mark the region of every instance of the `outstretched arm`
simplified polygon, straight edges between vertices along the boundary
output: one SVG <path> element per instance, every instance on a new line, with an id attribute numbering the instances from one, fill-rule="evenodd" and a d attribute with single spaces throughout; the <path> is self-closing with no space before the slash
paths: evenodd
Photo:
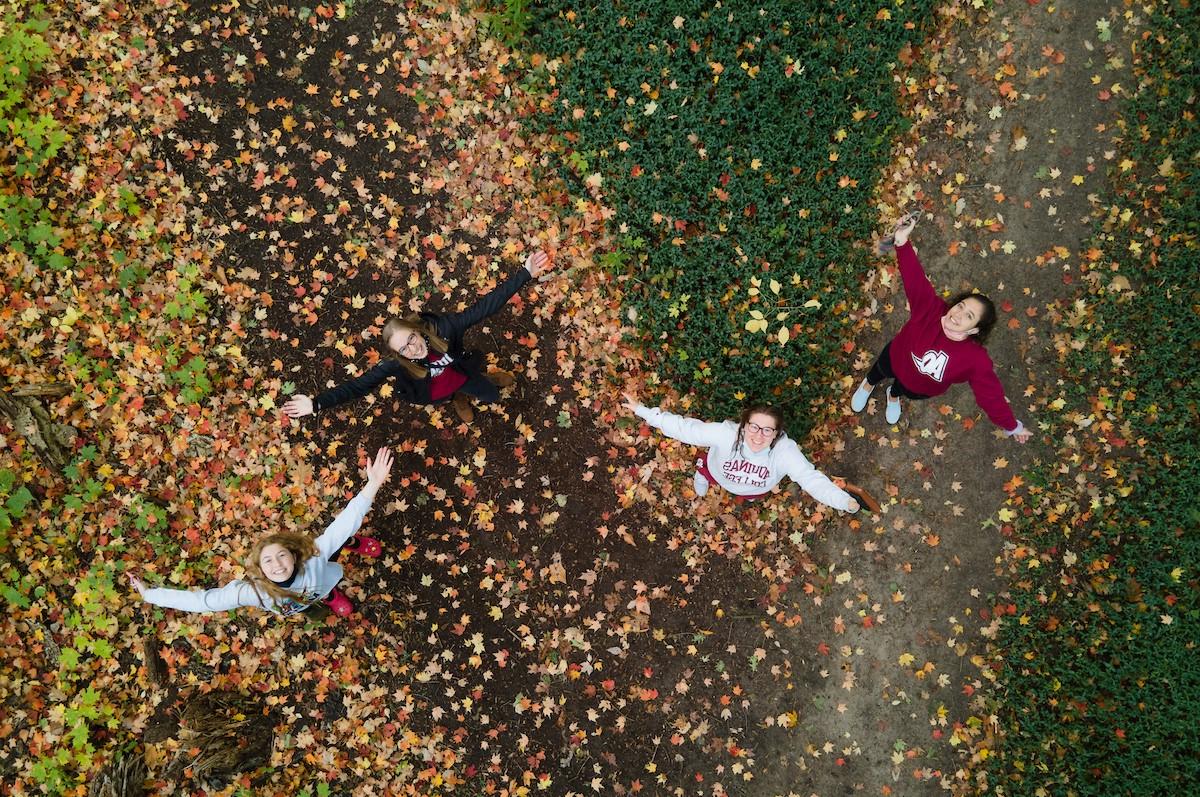
<path id="1" fill-rule="evenodd" d="M 711 423 L 671 413 L 658 408 L 649 408 L 640 404 L 631 392 L 624 392 L 626 407 L 639 417 L 668 436 L 690 445 L 709 447 L 719 442 L 728 434 L 726 425 L 722 423 Z"/>
<path id="2" fill-rule="evenodd" d="M 787 473 L 802 489 L 819 502 L 836 509 L 853 513 L 859 510 L 859 504 L 850 494 L 836 486 L 825 474 L 815 468 L 800 451 L 793 441 L 787 440 L 782 443 L 791 446 L 791 451 L 780 452 L 788 457 Z"/>
<path id="3" fill-rule="evenodd" d="M 128 579 L 144 600 L 155 605 L 190 612 L 213 612 L 226 611 L 245 606 L 265 608 L 251 585 L 242 580 L 235 580 L 219 588 L 200 590 L 190 590 L 166 588 L 148 588 L 138 576 L 131 573 Z"/>
<path id="4" fill-rule="evenodd" d="M 388 479 L 393 462 L 392 454 L 387 447 L 381 447 L 366 468 L 367 483 L 317 539 L 315 543 L 321 556 L 326 559 L 331 558 L 351 536 L 355 534 L 361 526 L 380 487 Z"/>
<path id="5" fill-rule="evenodd" d="M 908 241 L 920 216 L 919 212 L 912 212 L 905 215 L 898 224 L 892 237 L 896 248 L 896 256 L 911 315 L 916 316 L 929 311 L 944 312 L 944 305 L 925 273 L 914 248 Z"/>
<path id="6" fill-rule="evenodd" d="M 297 396 L 284 405 L 283 410 L 291 417 L 300 417 L 306 414 L 305 409 L 311 412 L 330 409 L 344 403 L 365 397 L 390 377 L 402 374 L 401 366 L 394 360 L 387 359 L 380 362 L 359 376 L 325 391 L 311 399 L 305 396 Z"/>
<path id="7" fill-rule="evenodd" d="M 549 259 L 545 252 L 540 250 L 529 255 L 524 266 L 515 272 L 493 290 L 479 299 L 464 311 L 445 315 L 439 318 L 437 324 L 439 334 L 450 338 L 455 333 L 461 334 L 469 328 L 496 313 L 531 279 L 539 275 L 548 267 Z"/>
<path id="8" fill-rule="evenodd" d="M 1005 430 L 1006 434 L 1021 443 L 1026 442 L 1032 434 L 1017 420 L 1010 405 L 1000 382 L 989 359 L 985 367 L 979 367 L 968 381 L 978 405 L 995 425 Z"/>
<path id="9" fill-rule="evenodd" d="M 910 314 L 915 316 L 932 311 L 940 314 L 944 312 L 944 304 L 926 275 L 914 249 L 910 243 L 897 246 L 896 255 L 906 296 L 910 309 Z"/>

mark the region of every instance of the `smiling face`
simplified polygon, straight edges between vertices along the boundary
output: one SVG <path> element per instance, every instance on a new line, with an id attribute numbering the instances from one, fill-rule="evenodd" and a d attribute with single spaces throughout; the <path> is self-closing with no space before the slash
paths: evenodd
<path id="1" fill-rule="evenodd" d="M 283 546 L 278 544 L 271 544 L 262 549 L 259 559 L 259 566 L 266 577 L 274 582 L 283 582 L 292 576 L 295 568 L 295 558 L 291 552 Z"/>
<path id="2" fill-rule="evenodd" d="M 951 307 L 941 319 L 942 330 L 950 340 L 964 340 L 968 337 L 978 332 L 979 322 L 984 312 L 984 304 L 974 297 L 967 297 Z"/>
<path id="3" fill-rule="evenodd" d="M 419 332 L 409 329 L 399 329 L 391 335 L 387 342 L 388 347 L 392 350 L 411 360 L 422 360 L 428 353 L 428 345 L 425 339 Z"/>
<path id="4" fill-rule="evenodd" d="M 744 439 L 751 452 L 757 453 L 769 447 L 778 431 L 775 420 L 772 416 L 765 413 L 756 412 L 751 415 L 743 427 Z"/>

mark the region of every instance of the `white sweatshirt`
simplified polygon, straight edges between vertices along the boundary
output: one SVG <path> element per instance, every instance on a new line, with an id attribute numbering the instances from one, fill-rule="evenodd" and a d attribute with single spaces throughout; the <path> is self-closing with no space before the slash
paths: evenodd
<path id="1" fill-rule="evenodd" d="M 237 579 L 219 588 L 203 590 L 189 590 L 165 588 L 147 589 L 143 594 L 144 600 L 160 606 L 193 612 L 220 612 L 246 606 L 263 608 L 285 616 L 297 613 L 329 594 L 343 577 L 343 567 L 330 559 L 361 526 L 374 498 L 363 489 L 338 515 L 315 542 L 319 554 L 306 560 L 287 589 L 302 596 L 303 601 L 287 598 L 277 601 L 264 592 L 257 591 L 248 581 Z"/>
<path id="2" fill-rule="evenodd" d="M 734 452 L 738 424 L 732 421 L 718 423 L 706 422 L 674 414 L 660 409 L 641 406 L 636 411 L 637 415 L 669 437 L 691 445 L 708 448 L 708 469 L 720 485 L 735 495 L 752 495 L 768 492 L 786 476 L 790 476 L 796 483 L 817 501 L 840 510 L 847 511 L 852 497 L 810 464 L 793 440 L 782 434 L 773 446 L 755 453 L 744 443 Z"/>

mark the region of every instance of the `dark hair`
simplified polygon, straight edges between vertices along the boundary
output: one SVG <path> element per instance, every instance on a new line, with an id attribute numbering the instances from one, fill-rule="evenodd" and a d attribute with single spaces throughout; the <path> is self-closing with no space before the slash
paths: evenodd
<path id="1" fill-rule="evenodd" d="M 997 316 L 994 304 L 990 298 L 983 294 L 972 291 L 964 291 L 955 295 L 948 300 L 948 307 L 952 307 L 964 300 L 970 298 L 978 300 L 983 308 L 981 315 L 977 323 L 978 332 L 972 337 L 982 345 L 986 345 L 986 341 L 996 322 Z"/>
<path id="2" fill-rule="evenodd" d="M 745 427 L 752 415 L 761 413 L 772 417 L 776 425 L 776 431 L 769 446 L 772 450 L 784 433 L 784 416 L 781 409 L 772 405 L 752 405 L 744 408 L 739 417 L 737 433 L 733 450 L 740 448 L 743 438 Z"/>

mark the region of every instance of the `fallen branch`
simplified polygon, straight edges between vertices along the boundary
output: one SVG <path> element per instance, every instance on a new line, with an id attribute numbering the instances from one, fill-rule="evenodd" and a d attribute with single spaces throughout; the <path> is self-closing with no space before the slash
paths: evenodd
<path id="1" fill-rule="evenodd" d="M 54 382 L 40 385 L 30 385 L 18 387 L 13 390 L 12 395 L 18 397 L 52 397 L 56 398 L 64 396 L 71 392 L 71 388 L 69 384 L 58 382 Z"/>
<path id="2" fill-rule="evenodd" d="M 865 489 L 858 485 L 844 480 L 839 477 L 834 477 L 834 481 L 840 485 L 844 490 L 854 496 L 863 505 L 873 513 L 880 513 L 881 507 L 877 500 Z"/>
<path id="3" fill-rule="evenodd" d="M 0 411 L 9 418 L 15 431 L 24 438 L 51 469 L 60 474 L 69 460 L 69 454 L 77 431 L 67 425 L 55 423 L 37 398 L 29 395 L 18 395 L 15 391 L 9 394 L 0 393 Z"/>

